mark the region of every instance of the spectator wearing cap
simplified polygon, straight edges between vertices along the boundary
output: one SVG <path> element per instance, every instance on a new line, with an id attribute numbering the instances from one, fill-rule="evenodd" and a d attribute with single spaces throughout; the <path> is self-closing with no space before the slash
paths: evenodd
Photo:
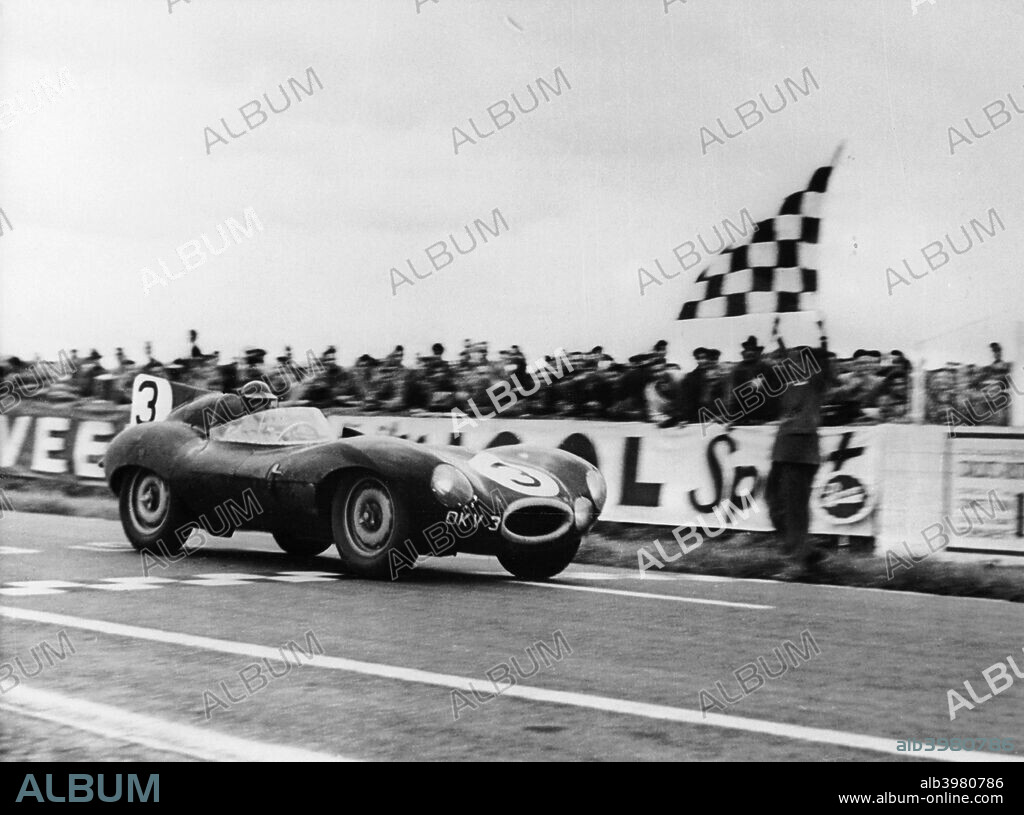
<path id="1" fill-rule="evenodd" d="M 1002 347 L 998 342 L 994 342 L 989 345 L 993 357 L 993 361 L 983 369 L 983 378 L 994 378 L 1003 382 L 1005 386 L 1008 386 L 1008 379 L 1011 372 L 1011 365 L 1002 359 L 1003 351 Z"/>
<path id="2" fill-rule="evenodd" d="M 329 390 L 332 404 L 347 407 L 356 407 L 360 402 L 362 397 L 358 381 L 352 370 L 336 364 L 336 347 L 332 344 L 325 351 L 322 359 L 324 370 L 317 378 L 324 382 Z"/>
<path id="3" fill-rule="evenodd" d="M 357 358 L 352 369 L 353 378 L 359 400 L 367 410 L 376 410 L 379 406 L 375 396 L 377 385 L 377 372 L 381 364 L 380 361 L 368 354 L 364 353 Z"/>
<path id="4" fill-rule="evenodd" d="M 715 400 L 723 397 L 723 381 L 719 365 L 720 350 L 698 347 L 692 352 L 697 366 L 685 375 L 680 383 L 678 400 L 675 409 L 667 419 L 658 424 L 662 427 L 670 427 L 680 423 L 697 423 L 700 419 L 702 406 L 713 412 Z"/>
<path id="5" fill-rule="evenodd" d="M 455 403 L 457 387 L 455 373 L 449 363 L 444 359 L 445 347 L 440 343 L 434 343 L 431 348 L 431 356 L 426 359 L 424 367 L 428 398 L 427 409 L 433 411 L 447 411 L 453 408 Z"/>
<path id="6" fill-rule="evenodd" d="M 239 377 L 242 388 L 250 382 L 262 380 L 264 376 L 264 363 L 267 352 L 261 348 L 252 347 L 245 349 L 243 354 L 244 362 L 244 366 L 239 373 Z"/>
<path id="7" fill-rule="evenodd" d="M 912 364 L 900 350 L 894 348 L 889 355 L 889 365 L 879 373 L 888 381 L 888 387 L 884 388 L 878 397 L 879 417 L 882 421 L 908 421 L 910 398 Z"/>
<path id="8" fill-rule="evenodd" d="M 296 387 L 301 384 L 296 374 L 297 368 L 291 364 L 290 348 L 276 357 L 277 364 L 264 375 L 264 379 L 273 393 L 283 401 L 289 401 L 299 393 L 302 388 Z"/>
<path id="9" fill-rule="evenodd" d="M 980 423 L 1002 426 L 1008 425 L 1010 420 L 1009 403 L 1009 394 L 1011 366 L 1002 359 L 1002 347 L 998 342 L 994 342 L 989 345 L 994 361 L 970 372 L 959 396 L 959 410 Z"/>
<path id="10" fill-rule="evenodd" d="M 510 374 L 516 378 L 518 382 L 524 385 L 527 381 L 526 376 L 528 364 L 524 354 L 518 345 L 511 345 L 507 352 L 507 364 L 512 366 Z"/>
<path id="11" fill-rule="evenodd" d="M 764 347 L 758 344 L 757 338 L 751 334 L 741 345 L 741 361 L 734 366 L 728 378 L 726 405 L 728 416 L 741 415 L 734 423 L 739 425 L 764 423 L 775 420 L 778 414 L 778 374 L 775 368 L 763 359 Z M 749 410 L 745 405 L 753 405 Z"/>
<path id="12" fill-rule="evenodd" d="M 146 362 L 142 365 L 142 371 L 151 372 L 163 367 L 161 362 L 160 362 L 154 358 L 152 351 L 153 346 L 151 341 L 146 341 L 144 344 L 144 354 L 146 358 Z"/>
<path id="13" fill-rule="evenodd" d="M 559 415 L 574 417 L 585 415 L 587 403 L 587 395 L 586 391 L 588 370 L 586 355 L 578 351 L 572 351 L 567 354 L 568 363 L 558 378 L 552 378 L 551 384 L 547 386 L 554 394 Z"/>
<path id="14" fill-rule="evenodd" d="M 454 382 L 450 367 L 443 357 L 445 349 L 441 343 L 435 343 L 431 349 L 431 355 L 417 355 L 417 366 L 410 371 L 407 395 L 407 402 L 410 408 L 416 410 L 430 410 L 443 411 L 451 409 L 454 404 Z"/>
<path id="15" fill-rule="evenodd" d="M 344 374 L 342 369 L 336 362 L 336 347 L 330 344 L 319 357 L 319 367 L 313 377 L 303 384 L 300 391 L 302 399 L 317 407 L 328 407 L 337 404 L 335 400 L 339 397 Z"/>
<path id="16" fill-rule="evenodd" d="M 110 372 L 112 379 L 108 396 L 109 400 L 119 404 L 129 404 L 131 400 L 131 386 L 138 370 L 134 360 L 127 357 L 122 347 L 116 347 L 115 353 L 116 364 Z"/>
<path id="17" fill-rule="evenodd" d="M 21 373 L 25 366 L 22 360 L 16 356 L 12 356 L 0 359 L 0 381 L 16 383 L 16 379 Z"/>
<path id="18" fill-rule="evenodd" d="M 226 393 L 236 390 L 240 385 L 238 365 L 236 361 L 225 363 L 221 363 L 215 366 L 213 374 L 211 378 L 211 389 L 220 391 Z"/>
<path id="19" fill-rule="evenodd" d="M 503 378 L 507 380 L 518 401 L 512 406 L 511 415 L 534 414 L 552 414 L 559 410 L 560 393 L 557 388 L 559 380 L 554 364 L 554 357 L 548 356 L 531 368 L 519 346 L 515 345 L 508 350 Z"/>
<path id="20" fill-rule="evenodd" d="M 21 358 L 16 356 L 10 356 L 0 360 L 0 382 L 6 383 L 13 386 L 15 392 L 21 392 L 23 389 L 20 381 L 27 366 Z M 0 412 L 2 412 L 3 403 L 3 399 L 0 399 Z"/>
<path id="21" fill-rule="evenodd" d="M 403 365 L 404 355 L 404 347 L 398 344 L 384 359 L 377 372 L 375 396 L 375 400 L 380 403 L 381 409 L 391 412 L 399 412 L 408 408 L 409 370 Z"/>
<path id="22" fill-rule="evenodd" d="M 526 408 L 521 394 L 523 390 L 522 383 L 526 381 L 516 376 L 518 365 L 511 348 L 498 350 L 498 359 L 490 364 L 494 382 L 504 381 L 508 386 L 509 392 L 516 394 L 516 398 L 513 402 L 506 398 L 499 398 L 504 416 L 511 417 L 521 415 Z"/>
<path id="23" fill-rule="evenodd" d="M 102 355 L 94 347 L 83 363 L 75 377 L 75 388 L 83 397 L 101 398 L 102 394 L 98 392 L 96 385 L 96 378 L 108 373 L 101 363 Z"/>
<path id="24" fill-rule="evenodd" d="M 489 362 L 487 358 L 487 343 L 478 342 L 471 344 L 467 361 L 459 372 L 457 405 L 460 409 L 468 410 L 470 400 L 484 416 L 494 409 L 487 390 L 493 383 L 503 378 L 504 372 Z"/>
<path id="25" fill-rule="evenodd" d="M 647 387 L 661 372 L 666 359 L 668 343 L 664 340 L 659 340 L 654 345 L 651 351 L 630 356 L 624 367 L 616 372 L 617 385 L 615 413 L 620 417 L 636 420 L 649 420 L 645 397 Z"/>
<path id="26" fill-rule="evenodd" d="M 613 410 L 618 397 L 618 374 L 613 357 L 605 352 L 602 346 L 594 346 L 587 356 L 587 366 L 588 370 L 586 388 L 587 399 L 599 418 L 609 418 Z"/>
<path id="27" fill-rule="evenodd" d="M 899 371 L 904 378 L 909 378 L 913 366 L 903 353 L 903 352 L 897 349 L 890 350 L 890 365 Z"/>
<path id="28" fill-rule="evenodd" d="M 469 338 L 463 339 L 463 346 L 459 354 L 459 359 L 457 366 L 460 372 L 468 371 L 471 365 L 471 359 L 473 351 L 473 341 Z"/>
<path id="29" fill-rule="evenodd" d="M 840 376 L 837 386 L 832 388 L 828 395 L 828 402 L 839 407 L 837 417 L 841 424 L 863 418 L 878 418 L 878 398 L 889 391 L 894 376 L 891 372 L 884 376 L 880 375 L 881 352 L 875 350 L 857 349 L 853 356 L 853 370 Z"/>

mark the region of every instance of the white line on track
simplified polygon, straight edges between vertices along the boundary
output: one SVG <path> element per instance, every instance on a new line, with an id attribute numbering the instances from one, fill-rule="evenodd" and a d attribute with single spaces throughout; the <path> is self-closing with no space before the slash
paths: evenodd
<path id="1" fill-rule="evenodd" d="M 704 715 L 695 710 L 573 692 L 560 691 L 525 685 L 516 685 L 500 691 L 500 695 L 544 703 L 557 704 L 692 725 L 716 727 L 900 756 L 907 754 L 897 750 L 897 740 L 835 730 L 712 713 Z M 59 614 L 0 605 L 0 615 L 9 619 L 37 622 L 94 631 L 100 633 L 257 658 L 281 660 L 280 652 L 271 647 Z M 480 692 L 473 684 L 476 680 L 465 677 L 323 655 L 315 655 L 302 666 L 342 671 L 392 680 L 431 685 L 471 692 Z M 930 755 L 921 757 L 958 762 L 1022 762 L 1024 758 L 988 753 L 959 752 L 954 754 Z"/>
<path id="2" fill-rule="evenodd" d="M 312 762 L 334 762 L 351 760 L 339 756 L 231 736 L 206 728 L 177 723 L 147 715 L 125 711 L 115 707 L 21 685 L 6 691 L 0 710 L 10 713 L 20 714 L 89 732 L 111 739 L 136 744 L 153 749 L 210 761 L 276 762 L 281 761 Z"/>
<path id="3" fill-rule="evenodd" d="M 639 572 L 621 567 L 584 563 L 577 563 L 572 565 L 558 576 L 562 578 L 616 580 L 624 579 L 670 582 L 690 581 L 697 582 L 740 582 L 747 579 L 722 576 L 697 574 L 682 572 L 654 573 Z M 494 556 L 459 553 L 459 559 L 476 559 L 493 564 Z M 478 574 L 491 574 L 502 575 L 502 571 L 496 570 L 492 572 L 472 572 Z M 588 572 L 584 570 L 588 567 L 604 570 L 599 572 Z"/>
<path id="4" fill-rule="evenodd" d="M 589 586 L 581 586 L 564 583 L 557 583 L 522 581 L 515 581 L 520 584 L 528 586 L 581 591 L 631 597 L 645 599 L 650 599 L 750 609 L 761 610 L 771 610 L 775 606 L 739 602 L 649 593 Z"/>
<path id="5" fill-rule="evenodd" d="M 539 582 L 515 580 L 498 572 L 482 571 L 470 571 L 461 573 L 497 578 L 510 585 L 518 585 L 589 592 L 655 600 L 659 600 L 761 610 L 773 610 L 775 606 L 748 603 L 671 595 L 578 585 L 561 582 Z M 567 578 L 588 579 L 585 575 L 566 573 L 559 577 Z"/>
<path id="6" fill-rule="evenodd" d="M 606 570 L 610 574 L 618 574 L 618 579 L 707 582 L 741 584 L 745 583 L 760 584 L 778 587 L 802 587 L 806 589 L 818 589 L 826 591 L 865 592 L 883 593 L 892 596 L 905 596 L 924 601 L 931 600 L 943 602 L 973 601 L 1004 604 L 1011 601 L 996 598 L 950 595 L 876 587 L 840 585 L 831 583 L 803 583 L 764 578 L 747 578 L 713 575 L 707 575 L 678 572 L 664 572 L 656 574 L 635 574 L 634 570 L 615 566 L 602 566 L 598 564 L 574 564 L 579 567 L 590 566 Z M 494 562 L 490 556 L 460 553 L 459 558 L 474 558 Z M 564 578 L 574 578 L 573 566 L 559 575 Z M 1024 566 L 1023 562 L 1014 565 Z"/>

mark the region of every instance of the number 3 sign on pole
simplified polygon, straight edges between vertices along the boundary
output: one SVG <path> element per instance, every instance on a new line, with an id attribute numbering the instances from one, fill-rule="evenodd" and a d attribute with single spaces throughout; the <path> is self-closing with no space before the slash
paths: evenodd
<path id="1" fill-rule="evenodd" d="M 130 423 L 134 425 L 156 421 L 163 421 L 171 411 L 173 404 L 173 397 L 171 383 L 166 380 L 141 374 L 136 376 L 133 384 Z"/>

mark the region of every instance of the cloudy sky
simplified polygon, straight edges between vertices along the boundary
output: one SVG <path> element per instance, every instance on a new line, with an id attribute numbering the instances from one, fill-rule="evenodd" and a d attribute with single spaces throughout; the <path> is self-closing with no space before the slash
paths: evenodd
<path id="1" fill-rule="evenodd" d="M 411 353 L 440 340 L 453 352 L 464 336 L 520 346 L 531 356 L 601 343 L 617 357 L 639 352 L 663 336 L 680 362 L 696 344 L 733 348 L 750 331 L 766 337 L 771 317 L 680 323 L 675 318 L 699 268 L 640 291 L 637 268 L 679 270 L 671 249 L 702 234 L 711 246 L 724 218 L 766 218 L 846 141 L 824 214 L 819 303 L 836 350 L 901 348 L 930 362 L 988 360 L 987 343 L 997 339 L 1015 356 L 1024 307 L 1019 248 L 1024 212 L 1024 121 L 1006 95 L 1024 110 L 1024 4 L 1002 0 L 909 0 L 691 1 L 664 8 L 663 0 L 441 0 L 417 5 L 416 0 L 195 0 L 168 7 L 166 0 L 3 0 L 0 42 L 0 203 L 8 222 L 0 239 L 0 353 L 53 356 L 62 348 L 113 350 L 119 344 L 137 358 L 150 338 L 162 360 L 184 353 L 188 328 L 198 329 L 202 348 L 232 355 L 252 343 L 270 350 L 338 347 L 343 359 L 403 343 Z M 483 218 L 498 208 L 509 228 L 425 279 L 392 290 L 391 267 L 429 269 L 425 248 Z M 1006 228 L 937 270 L 888 292 L 886 267 L 928 272 L 921 248 L 947 235 L 963 247 L 961 227 L 994 209 Z M 553 86 L 556 67 L 572 85 L 492 135 L 454 150 L 452 127 L 492 131 L 486 107 L 517 94 L 527 105 L 540 77 Z M 205 235 L 219 249 L 218 227 L 253 209 L 263 228 L 185 273 L 176 248 Z M 819 87 L 744 131 L 734 108 L 761 93 L 777 105 L 774 87 L 808 69 Z M 290 77 L 304 82 L 311 66 L 323 85 L 249 132 L 237 109 L 266 92 L 279 108 Z M 811 339 L 809 316 L 787 316 L 782 329 L 791 340 Z M 717 118 L 737 137 L 702 148 L 700 127 L 718 131 Z M 981 109 L 999 98 L 1008 112 L 993 131 Z M 161 260 L 176 278 L 145 288 L 143 269 L 159 270 Z M 74 86 L 46 94 L 40 83 L 57 84 L 61 70 Z M 949 126 L 967 135 L 950 156 Z M 225 136 L 207 151 L 208 125 Z"/>

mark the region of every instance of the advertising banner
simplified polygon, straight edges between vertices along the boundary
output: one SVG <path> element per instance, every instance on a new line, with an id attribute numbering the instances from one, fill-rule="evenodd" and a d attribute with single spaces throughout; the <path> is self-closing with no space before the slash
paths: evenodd
<path id="1" fill-rule="evenodd" d="M 726 428 L 695 425 L 664 429 L 648 423 L 496 418 L 478 422 L 454 435 L 450 416 L 360 416 L 328 411 L 328 418 L 340 433 L 345 426 L 365 433 L 386 434 L 432 444 L 458 444 L 475 451 L 500 445 L 520 443 L 565 449 L 594 463 L 606 477 L 609 493 L 603 520 L 653 524 L 722 526 L 722 517 L 730 518 L 729 527 L 753 530 L 771 530 L 764 494 L 776 426 Z M 129 422 L 129 407 L 111 408 L 32 405 L 26 402 L 10 413 L 0 414 L 0 466 L 17 474 L 101 482 L 104 473 L 99 464 L 110 440 Z M 811 532 L 841 535 L 874 535 L 874 511 L 878 502 L 878 427 L 822 428 L 820 445 L 822 457 L 812 494 Z M 738 514 L 732 508 L 748 510 Z"/>
<path id="2" fill-rule="evenodd" d="M 358 417 L 334 415 L 329 417 L 340 429 L 347 426 L 365 433 L 384 433 L 435 444 L 459 443 L 473 450 L 518 443 L 566 449 L 598 466 L 608 482 L 609 495 L 602 520 L 653 524 L 721 527 L 721 516 L 731 508 L 755 507 L 744 519 L 732 511 L 729 527 L 765 531 L 773 529 L 763 497 L 776 426 L 741 427 L 726 431 L 724 427 L 692 425 L 666 429 L 647 423 L 519 419 L 482 421 L 453 435 L 450 417 Z M 876 426 L 822 428 L 820 436 L 822 463 L 817 473 L 811 499 L 811 529 L 813 533 L 843 535 L 874 535 L 874 511 L 878 501 L 880 429 Z"/>
<path id="3" fill-rule="evenodd" d="M 951 466 L 951 487 L 947 511 L 948 525 L 952 533 L 948 551 L 1024 555 L 1024 433 L 1008 431 L 958 431 L 949 438 Z"/>

